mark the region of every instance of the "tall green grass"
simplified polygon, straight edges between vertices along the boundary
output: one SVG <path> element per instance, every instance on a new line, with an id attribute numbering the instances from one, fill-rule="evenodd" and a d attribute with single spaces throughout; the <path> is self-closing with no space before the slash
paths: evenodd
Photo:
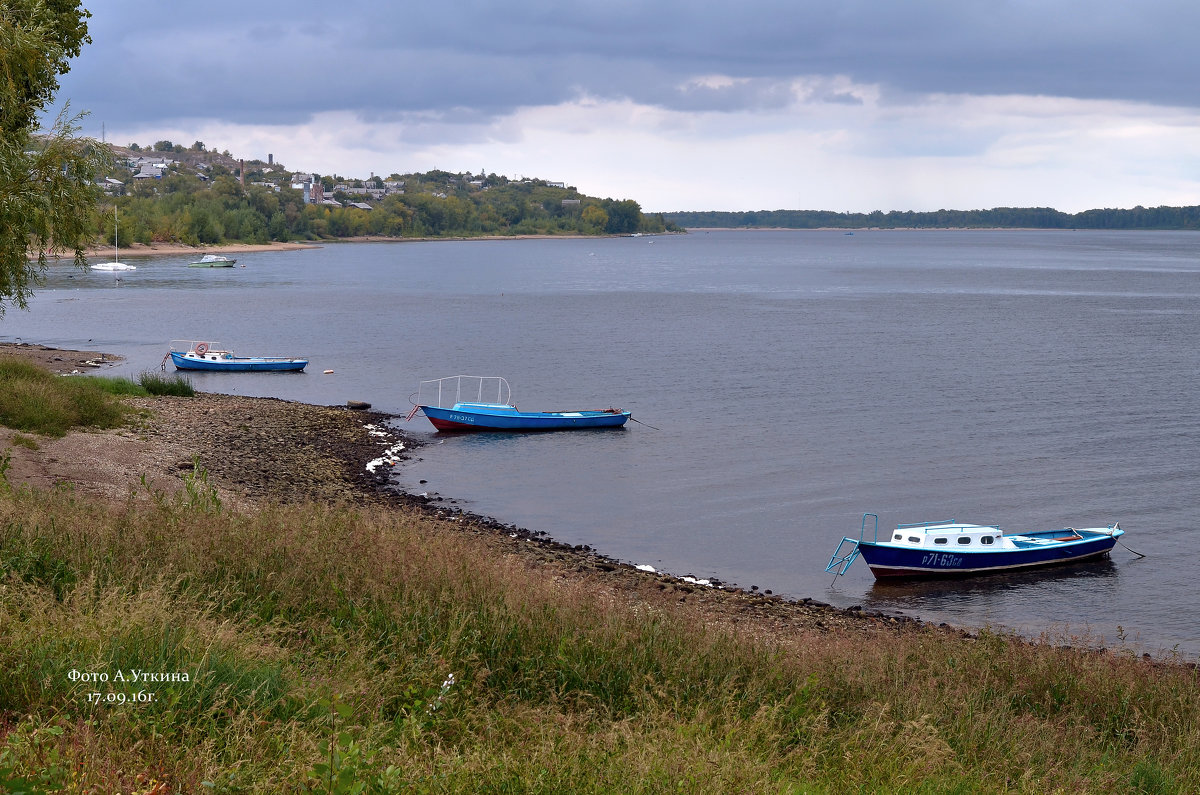
<path id="1" fill-rule="evenodd" d="M 150 371 L 142 371 L 138 377 L 138 384 L 150 394 L 155 395 L 163 395 L 187 397 L 195 396 L 195 390 L 190 380 L 186 377 L 177 373 L 172 375 L 161 374 Z"/>
<path id="2" fill-rule="evenodd" d="M 29 779 L 59 765 L 58 785 L 118 792 L 163 780 L 183 792 L 991 792 L 1184 792 L 1200 790 L 1200 689 L 1192 669 L 1149 665 L 1132 655 L 1077 652 L 988 632 L 972 639 L 933 630 L 878 636 L 800 630 L 779 643 L 757 638 L 653 591 L 634 601 L 604 587 L 556 579 L 474 537 L 452 533 L 432 520 L 380 510 L 281 505 L 248 515 L 181 495 L 143 494 L 107 511 L 71 492 L 10 490 L 0 498 L 0 610 L 0 775 Z M 188 674 L 188 682 L 114 683 L 115 671 Z M 108 683 L 75 681 L 71 671 L 109 675 Z"/>
<path id="3" fill-rule="evenodd" d="M 91 378 L 77 377 L 59 377 L 31 363 L 13 357 L 0 357 L 0 425 L 22 431 L 34 432 L 55 437 L 64 435 L 73 427 L 113 428 L 123 425 L 127 420 L 128 408 L 111 394 L 116 387 L 112 382 L 98 382 Z"/>
<path id="4" fill-rule="evenodd" d="M 196 393 L 189 379 L 178 375 L 168 376 L 146 371 L 140 373 L 137 382 L 121 377 L 95 376 L 58 376 L 41 367 L 16 357 L 0 357 L 0 426 L 59 438 L 75 427 L 114 428 L 126 424 L 130 411 L 128 406 L 116 398 L 122 396 L 172 395 L 190 397 Z"/>
<path id="5" fill-rule="evenodd" d="M 137 383 L 127 378 L 121 377 L 91 375 L 93 376 L 85 376 L 86 382 L 109 394 L 119 396 L 125 395 L 132 396 L 146 396 L 150 393 Z"/>

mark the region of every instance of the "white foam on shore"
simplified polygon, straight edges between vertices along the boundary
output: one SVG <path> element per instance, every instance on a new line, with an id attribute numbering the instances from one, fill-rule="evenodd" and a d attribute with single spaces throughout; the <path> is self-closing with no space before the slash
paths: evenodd
<path id="1" fill-rule="evenodd" d="M 366 464 L 366 470 L 373 474 L 381 466 L 393 467 L 399 463 L 398 454 L 406 448 L 402 441 L 385 449 L 381 457 L 374 459 Z M 372 424 L 368 424 L 364 426 L 370 435 L 387 439 L 391 438 L 391 434 Z"/>

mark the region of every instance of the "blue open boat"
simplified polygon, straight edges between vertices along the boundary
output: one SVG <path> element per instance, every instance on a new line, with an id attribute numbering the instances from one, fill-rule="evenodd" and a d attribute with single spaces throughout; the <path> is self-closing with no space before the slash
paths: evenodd
<path id="1" fill-rule="evenodd" d="M 176 368 L 181 370 L 224 371 L 242 372 L 247 371 L 301 371 L 309 364 L 307 359 L 291 357 L 257 356 L 236 356 L 232 351 L 224 349 L 216 342 L 173 340 L 168 356 Z"/>
<path id="2" fill-rule="evenodd" d="M 413 409 L 408 416 L 409 420 L 420 410 L 438 431 L 541 431 L 621 427 L 631 418 L 631 412 L 616 409 L 530 412 L 522 412 L 511 404 L 511 392 L 506 380 L 500 377 L 453 376 L 422 382 Z M 484 398 L 489 398 L 495 393 L 494 402 Z"/>
<path id="3" fill-rule="evenodd" d="M 998 526 L 962 523 L 952 520 L 898 525 L 889 539 L 878 540 L 878 515 L 864 514 L 859 538 L 843 537 L 825 570 L 842 576 L 860 554 L 876 578 L 938 577 L 971 575 L 1069 563 L 1105 555 L 1112 549 L 1123 532 L 1117 524 L 1101 528 L 1045 530 L 1006 534 Z M 872 540 L 865 539 L 866 521 L 874 517 L 874 536 Z"/>

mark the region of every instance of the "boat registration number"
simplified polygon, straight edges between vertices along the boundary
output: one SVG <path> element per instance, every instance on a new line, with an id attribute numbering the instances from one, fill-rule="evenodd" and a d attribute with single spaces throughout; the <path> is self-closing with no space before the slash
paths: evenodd
<path id="1" fill-rule="evenodd" d="M 962 556 L 946 553 L 929 553 L 923 557 L 921 565 L 926 566 L 949 568 L 956 568 L 961 567 L 964 561 Z"/>

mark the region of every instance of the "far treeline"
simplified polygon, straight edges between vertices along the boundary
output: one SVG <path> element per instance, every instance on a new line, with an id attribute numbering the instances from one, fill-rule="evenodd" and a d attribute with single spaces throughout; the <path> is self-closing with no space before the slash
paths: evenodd
<path id="1" fill-rule="evenodd" d="M 1130 209 L 1094 209 L 1072 214 L 1049 208 L 996 208 L 988 210 L 942 210 L 927 212 L 900 211 L 861 213 L 840 213 L 831 211 L 789 210 L 739 212 L 670 212 L 662 214 L 666 221 L 684 228 L 777 228 L 800 229 L 836 228 L 852 229 L 955 228 L 1110 229 L 1119 230 L 1200 230 L 1200 206 L 1146 208 L 1140 206 Z"/>
<path id="2" fill-rule="evenodd" d="M 97 239 L 112 245 L 116 226 L 119 246 L 134 243 L 179 243 L 195 245 L 348 238 L 367 236 L 405 238 L 528 235 L 613 235 L 675 231 L 660 215 L 644 215 L 637 201 L 588 197 L 573 188 L 537 179 L 512 180 L 504 176 L 459 174 L 437 170 L 418 174 L 393 175 L 387 179 L 356 180 L 333 176 L 320 177 L 326 202 L 306 201 L 305 190 L 293 186 L 294 174 L 256 162 L 245 164 L 245 173 L 210 162 L 201 176 L 182 164 L 172 164 L 153 179 L 135 180 L 120 165 L 114 170 L 118 179 L 125 177 L 116 192 L 124 194 L 105 199 L 118 207 L 118 223 L 114 224 L 112 205 L 103 206 L 95 221 Z"/>

